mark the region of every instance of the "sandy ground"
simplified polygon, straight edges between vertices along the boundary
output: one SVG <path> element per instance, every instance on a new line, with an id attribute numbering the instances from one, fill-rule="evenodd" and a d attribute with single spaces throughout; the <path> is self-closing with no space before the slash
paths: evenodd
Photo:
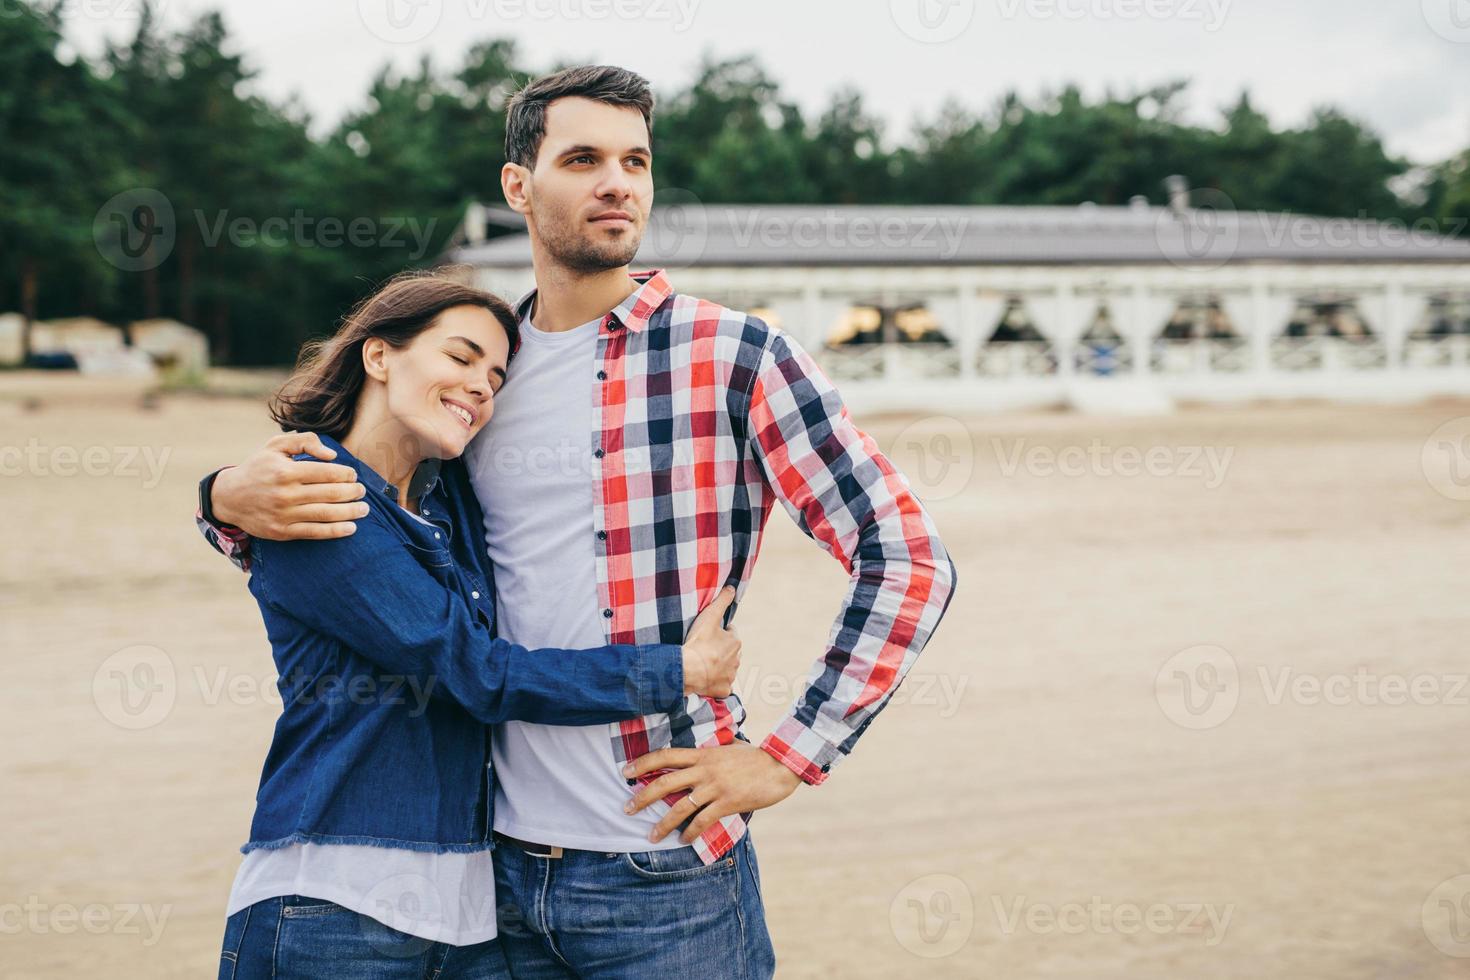
<path id="1" fill-rule="evenodd" d="M 1066 414 L 868 420 L 870 430 L 921 485 L 960 570 L 959 595 L 899 698 L 830 781 L 758 816 L 755 830 L 782 977 L 1443 978 L 1469 976 L 1470 858 L 1470 689 L 1465 688 L 1469 569 L 1470 488 L 1423 454 L 1437 426 L 1470 415 L 1470 403 L 1388 408 L 1293 406 L 1185 410 L 1164 419 L 1085 418 Z M 124 388 L 32 382 L 41 403 L 25 405 L 14 375 L 0 378 L 0 443 L 6 450 L 0 616 L 7 680 L 0 690 L 0 976 L 200 977 L 214 974 L 228 893 L 274 717 L 270 652 L 242 579 L 198 539 L 191 521 L 196 476 L 249 451 L 271 432 L 257 401 L 176 396 L 145 410 Z M 752 736 L 767 731 L 820 647 L 846 582 L 839 569 L 777 512 L 740 618 Z M 118 669 L 152 700 L 122 702 Z M 1132 451 L 1152 451 L 1151 473 L 1128 475 Z"/>

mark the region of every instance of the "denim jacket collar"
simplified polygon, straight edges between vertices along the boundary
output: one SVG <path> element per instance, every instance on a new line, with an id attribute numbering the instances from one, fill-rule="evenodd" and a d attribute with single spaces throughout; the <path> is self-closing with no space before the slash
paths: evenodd
<path id="1" fill-rule="evenodd" d="M 338 454 L 334 462 L 353 467 L 360 481 L 371 495 L 391 500 L 396 504 L 399 498 L 398 488 L 345 448 L 339 440 L 324 434 L 318 434 L 321 441 Z M 431 457 L 420 464 L 411 479 L 409 490 L 409 499 L 418 500 L 433 492 L 440 485 L 443 460 Z"/>

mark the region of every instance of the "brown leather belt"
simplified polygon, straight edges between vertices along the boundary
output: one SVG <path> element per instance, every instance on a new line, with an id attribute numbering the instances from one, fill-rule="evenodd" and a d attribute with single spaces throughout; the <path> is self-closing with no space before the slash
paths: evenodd
<path id="1" fill-rule="evenodd" d="M 511 845 L 534 856 L 560 859 L 564 854 L 564 847 L 549 845 L 526 841 L 495 831 L 492 835 L 496 841 Z"/>

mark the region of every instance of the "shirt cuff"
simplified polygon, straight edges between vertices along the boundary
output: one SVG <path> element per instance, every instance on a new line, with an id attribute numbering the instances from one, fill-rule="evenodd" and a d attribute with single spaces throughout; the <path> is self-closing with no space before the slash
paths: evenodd
<path id="1" fill-rule="evenodd" d="M 819 785 L 826 780 L 831 768 L 844 757 L 840 749 L 823 739 L 793 716 L 789 716 L 761 743 L 761 748 L 784 765 L 809 785 Z"/>
<path id="2" fill-rule="evenodd" d="M 637 666 L 634 677 L 630 679 L 634 685 L 633 700 L 637 710 L 643 715 L 666 713 L 683 704 L 685 699 L 683 665 L 683 650 L 681 646 L 666 644 L 638 645 Z"/>

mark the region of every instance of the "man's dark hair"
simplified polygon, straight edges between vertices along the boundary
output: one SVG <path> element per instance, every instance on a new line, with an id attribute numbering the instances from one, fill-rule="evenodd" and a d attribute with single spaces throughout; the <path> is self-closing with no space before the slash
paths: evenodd
<path id="1" fill-rule="evenodd" d="M 615 106 L 637 108 L 642 114 L 651 137 L 654 97 L 645 78 L 631 71 L 613 66 L 600 65 L 568 68 L 529 83 L 517 92 L 508 102 L 505 147 L 506 161 L 534 169 L 538 152 L 546 132 L 546 109 L 553 100 L 569 97 L 581 97 Z"/>

